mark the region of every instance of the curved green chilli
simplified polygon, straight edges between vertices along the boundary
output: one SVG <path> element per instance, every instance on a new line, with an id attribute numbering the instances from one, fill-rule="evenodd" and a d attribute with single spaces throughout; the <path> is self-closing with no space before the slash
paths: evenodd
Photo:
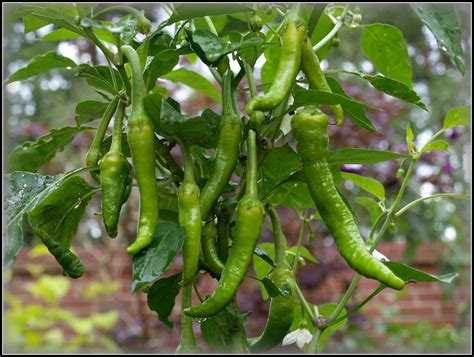
<path id="1" fill-rule="evenodd" d="M 199 257 L 201 241 L 201 217 L 199 201 L 199 188 L 195 181 L 194 174 L 193 162 L 190 154 L 188 148 L 181 144 L 184 160 L 184 179 L 178 190 L 178 197 L 179 219 L 180 225 L 184 227 L 186 231 L 186 237 L 183 249 L 183 273 L 181 285 L 185 286 L 193 283 L 196 274 L 198 269 Z"/>
<path id="2" fill-rule="evenodd" d="M 293 271 L 287 266 L 285 259 L 286 239 L 282 231 L 280 220 L 274 206 L 267 209 L 272 221 L 273 233 L 275 244 L 275 268 L 269 273 L 269 278 L 279 289 L 290 289 L 290 296 L 286 297 L 281 295 L 271 298 L 268 318 L 262 334 L 258 337 L 249 339 L 252 352 L 260 352 L 272 349 L 280 344 L 283 340 L 292 324 L 294 316 L 294 292 L 295 288 Z"/>
<path id="3" fill-rule="evenodd" d="M 217 235 L 217 228 L 213 221 L 204 224 L 202 231 L 202 237 L 201 246 L 204 258 L 212 273 L 214 277 L 219 277 L 224 267 L 224 265 L 220 259 L 219 259 L 216 245 Z"/>
<path id="4" fill-rule="evenodd" d="M 206 217 L 212 207 L 222 193 L 232 174 L 238 161 L 242 122 L 240 117 L 236 113 L 233 108 L 232 99 L 233 95 L 231 87 L 232 73 L 229 69 L 224 76 L 224 80 L 222 92 L 223 102 L 223 111 L 219 131 L 219 137 L 212 171 L 209 178 L 201 191 L 200 198 L 201 213 L 202 217 Z"/>
<path id="5" fill-rule="evenodd" d="M 370 254 L 354 220 L 352 215 L 340 196 L 334 184 L 331 172 L 325 157 L 328 145 L 327 129 L 328 125 L 328 117 L 316 109 L 312 108 L 306 108 L 293 117 L 291 124 L 294 135 L 297 141 L 297 147 L 303 163 L 303 172 L 311 195 L 320 215 L 334 238 L 337 247 L 341 255 L 356 272 L 368 278 L 375 279 L 394 289 L 401 290 L 404 286 L 404 281 L 399 278 L 385 265 Z"/>
<path id="6" fill-rule="evenodd" d="M 255 97 L 250 99 L 246 106 L 246 111 L 250 117 L 256 110 L 263 111 L 270 111 L 281 103 L 290 92 L 297 74 L 300 68 L 302 43 L 306 32 L 306 26 L 302 18 L 301 12 L 302 6 L 296 5 L 287 19 L 287 24 L 282 36 L 282 45 L 279 63 L 272 83 L 267 93 L 262 96 Z"/>
<path id="7" fill-rule="evenodd" d="M 332 91 L 328 84 L 324 73 L 321 69 L 318 57 L 314 52 L 312 48 L 310 40 L 306 37 L 303 42 L 301 64 L 301 68 L 305 75 L 311 87 L 320 90 L 332 93 Z M 341 105 L 331 105 L 331 108 L 336 117 L 336 121 L 337 125 L 342 125 L 344 120 L 344 114 Z"/>
<path id="8" fill-rule="evenodd" d="M 232 300 L 236 293 L 238 288 L 244 279 L 256 245 L 260 235 L 264 217 L 264 208 L 258 197 L 257 184 L 257 168 L 256 135 L 253 130 L 249 130 L 247 141 L 248 152 L 247 169 L 247 179 L 246 192 L 244 196 L 239 202 L 237 208 L 237 218 L 235 230 L 235 236 L 230 254 L 228 257 L 216 290 L 200 305 L 183 310 L 188 315 L 195 318 L 209 317 L 216 314 L 226 307 Z"/>
<path id="9" fill-rule="evenodd" d="M 121 48 L 122 52 L 127 58 L 130 64 L 131 69 L 132 89 L 132 112 L 128 120 L 128 139 L 140 195 L 140 215 L 138 225 L 138 232 L 136 241 L 127 248 L 127 252 L 132 255 L 149 245 L 155 232 L 158 221 L 158 193 L 155 174 L 155 139 L 152 121 L 146 114 L 143 105 L 143 99 L 145 87 L 141 72 L 140 60 L 136 52 L 131 46 L 126 45 Z"/>
<path id="10" fill-rule="evenodd" d="M 127 159 L 122 153 L 122 121 L 124 116 L 125 106 L 121 101 L 117 107 L 114 123 L 114 129 L 112 137 L 112 142 L 110 150 L 101 161 L 100 166 L 101 168 L 100 177 L 102 196 L 102 214 L 104 225 L 109 236 L 113 238 L 117 236 L 117 227 L 121 209 L 124 202 L 124 197 L 129 186 L 130 172 L 130 166 Z"/>

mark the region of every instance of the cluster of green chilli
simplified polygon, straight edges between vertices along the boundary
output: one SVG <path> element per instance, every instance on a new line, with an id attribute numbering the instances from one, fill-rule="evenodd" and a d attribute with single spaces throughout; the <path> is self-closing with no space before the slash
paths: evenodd
<path id="1" fill-rule="evenodd" d="M 211 175 L 201 190 L 196 183 L 193 171 L 193 161 L 186 143 L 179 141 L 184 161 L 184 178 L 178 190 L 179 222 L 186 229 L 182 281 L 182 330 L 179 352 L 195 351 L 197 347 L 192 328 L 192 318 L 206 318 L 217 314 L 232 302 L 240 285 L 245 277 L 260 234 L 266 210 L 272 220 L 275 245 L 275 265 L 269 277 L 277 287 L 294 287 L 294 276 L 285 259 L 286 240 L 282 232 L 278 215 L 271 205 L 264 206 L 259 198 L 257 186 L 257 150 L 255 126 L 242 138 L 243 127 L 231 84 L 233 73 L 229 68 L 224 74 L 222 87 L 223 105 L 218 142 Z M 297 112 L 291 123 L 308 188 L 320 215 L 331 233 L 341 255 L 357 273 L 379 281 L 389 287 L 399 290 L 404 287 L 404 282 L 382 263 L 370 254 L 351 213 L 337 191 L 325 156 L 328 145 L 328 117 L 314 107 L 306 107 Z M 132 47 L 124 45 L 121 49 L 131 68 L 131 96 L 132 112 L 128 119 L 127 132 L 134 171 L 140 194 L 140 209 L 137 238 L 126 250 L 131 256 L 150 244 L 158 223 L 158 194 L 155 173 L 155 136 L 152 122 L 145 112 L 143 103 L 145 88 L 138 55 Z M 102 215 L 107 232 L 112 237 L 117 236 L 117 225 L 121 207 L 129 196 L 131 184 L 131 166 L 122 152 L 122 132 L 125 105 L 117 95 L 106 110 L 86 160 L 89 166 L 100 166 L 100 177 L 95 174 L 102 187 Z M 301 13 L 301 6 L 295 6 L 289 12 L 283 29 L 281 56 L 274 80 L 265 95 L 252 97 L 245 107 L 251 122 L 259 123 L 264 114 L 278 106 L 289 94 L 300 69 L 304 72 L 311 88 L 326 91 L 330 90 L 307 35 L 307 25 Z M 245 190 L 236 207 L 236 226 L 230 253 L 227 240 L 218 244 L 214 207 L 225 189 L 238 162 L 240 143 L 244 138 L 247 144 L 247 166 L 245 172 Z M 289 298 L 279 295 L 272 298 L 268 320 L 261 337 L 248 340 L 252 351 L 263 351 L 275 347 L 283 340 L 293 320 L 293 288 Z M 192 286 L 199 268 L 201 250 L 206 268 L 219 282 L 215 291 L 198 306 L 191 306 Z M 115 112 L 111 150 L 100 160 L 99 145 Z M 338 126 L 343 122 L 342 106 L 332 105 Z M 233 209 L 223 215 L 224 227 L 228 231 Z M 253 27 L 261 27 L 256 19 L 252 19 Z"/>

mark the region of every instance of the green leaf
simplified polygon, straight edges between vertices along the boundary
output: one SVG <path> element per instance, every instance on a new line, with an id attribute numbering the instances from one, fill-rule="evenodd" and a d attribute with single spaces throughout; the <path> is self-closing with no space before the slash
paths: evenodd
<path id="1" fill-rule="evenodd" d="M 459 107 L 450 109 L 444 118 L 443 127 L 444 130 L 459 126 L 466 126 L 471 124 L 471 110 L 470 106 L 465 106 L 463 107 Z"/>
<path id="2" fill-rule="evenodd" d="M 79 133 L 86 130 L 90 130 L 94 129 L 93 127 L 81 126 L 69 126 L 57 129 L 52 129 L 50 133 L 40 137 L 34 142 L 28 141 L 15 148 L 10 155 L 8 165 L 8 172 L 19 171 L 35 172 L 54 158 L 57 152 L 63 150 L 65 146 L 69 144 L 75 137 Z"/>
<path id="3" fill-rule="evenodd" d="M 413 281 L 414 282 L 437 282 L 441 283 L 450 284 L 454 279 L 458 277 L 458 273 L 453 273 L 447 274 L 440 276 L 433 275 L 414 268 L 404 264 L 393 262 L 384 261 L 383 263 L 389 268 L 400 278 L 407 282 Z"/>
<path id="4" fill-rule="evenodd" d="M 81 36 L 75 32 L 65 29 L 60 28 L 52 31 L 45 35 L 45 36 L 41 37 L 41 41 L 49 41 L 47 42 L 61 41 L 74 40 L 80 38 Z"/>
<path id="5" fill-rule="evenodd" d="M 319 264 L 319 262 L 306 247 L 300 245 L 299 250 L 299 256 L 315 264 Z M 289 249 L 286 252 L 287 255 L 296 256 L 296 251 L 298 250 L 298 246 L 294 246 Z"/>
<path id="6" fill-rule="evenodd" d="M 50 51 L 42 55 L 38 55 L 33 57 L 26 66 L 18 70 L 9 77 L 6 82 L 8 84 L 17 81 L 24 80 L 56 68 L 68 68 L 66 67 L 75 68 L 77 64 L 72 60 L 59 54 L 54 51 Z"/>
<path id="7" fill-rule="evenodd" d="M 75 278 L 81 277 L 84 271 L 84 267 L 80 259 L 69 250 L 73 239 L 75 235 L 81 218 L 85 211 L 85 209 L 90 200 L 95 189 L 79 176 L 72 176 L 63 181 L 59 186 L 55 186 L 28 214 L 28 222 L 32 228 L 56 259 L 63 269 L 65 275 Z"/>
<path id="8" fill-rule="evenodd" d="M 156 94 L 145 96 L 145 110 L 155 124 L 158 132 L 162 135 L 168 138 L 173 139 L 179 138 L 189 146 L 194 145 L 199 145 L 206 148 L 211 148 L 216 147 L 220 120 L 220 116 L 209 109 L 206 109 L 201 116 L 191 116 L 183 115 L 173 107 L 169 100 L 162 99 L 160 95 Z"/>
<path id="9" fill-rule="evenodd" d="M 266 254 L 253 254 L 253 267 L 257 278 L 262 281 L 267 276 L 274 265 L 273 265 L 274 251 L 274 243 L 264 242 L 266 243 L 261 243 L 256 246 L 256 250 L 262 251 Z M 260 286 L 263 299 L 266 300 L 270 297 L 263 282 L 260 282 Z M 265 255 L 270 259 L 264 258 Z"/>
<path id="10" fill-rule="evenodd" d="M 263 39 L 260 44 L 257 43 L 254 45 L 247 47 L 240 48 L 238 52 L 239 52 L 240 56 L 244 59 L 253 67 L 258 59 L 258 56 L 263 46 Z M 243 38 L 243 42 L 248 41 L 253 38 L 259 38 L 257 34 L 252 32 L 247 33 Z"/>
<path id="11" fill-rule="evenodd" d="M 157 280 L 151 287 L 147 295 L 148 306 L 150 310 L 154 311 L 158 314 L 158 318 L 168 327 L 173 329 L 173 323 L 169 321 L 169 317 L 175 304 L 175 300 L 180 290 L 180 283 L 182 276 L 181 272 L 168 277 Z"/>
<path id="12" fill-rule="evenodd" d="M 439 48 L 447 53 L 447 54 L 454 62 L 461 73 L 465 74 L 465 68 L 463 56 L 462 41 L 461 27 L 453 5 L 451 4 L 432 4 L 413 4 L 411 5 L 420 19 L 429 29 L 437 40 Z"/>
<path id="13" fill-rule="evenodd" d="M 114 82 L 112 79 L 112 72 L 114 76 L 118 87 L 118 88 L 122 88 L 123 84 L 122 80 L 118 71 L 107 66 L 91 66 L 88 64 L 82 64 L 76 67 L 76 76 L 86 78 L 88 84 L 98 89 L 114 94 L 116 94 L 116 91 L 114 87 Z"/>
<path id="14" fill-rule="evenodd" d="M 34 31 L 48 25 L 50 23 L 47 21 L 41 20 L 34 16 L 33 16 L 28 15 L 23 17 L 24 29 L 24 34 Z"/>
<path id="15" fill-rule="evenodd" d="M 203 6 L 202 4 L 184 3 L 182 4 L 177 4 L 174 6 L 173 13 L 169 19 L 168 18 L 167 24 L 169 25 L 182 20 L 186 20 L 198 17 L 217 15 L 228 14 L 242 12 L 252 11 L 252 9 L 246 6 L 238 4 L 233 4 L 229 3 L 223 4 L 215 3 L 210 6 Z"/>
<path id="16" fill-rule="evenodd" d="M 298 154 L 292 150 L 288 144 L 274 149 L 269 153 L 263 162 L 261 167 L 262 177 L 260 192 L 264 193 L 265 200 L 277 205 L 281 205 L 294 208 L 298 210 L 305 208 L 314 208 L 314 203 L 310 195 L 304 179 L 291 176 L 301 170 L 301 160 Z"/>
<path id="17" fill-rule="evenodd" d="M 392 78 L 386 76 L 380 75 L 370 75 L 359 72 L 340 70 L 332 70 L 328 73 L 342 73 L 349 74 L 357 76 L 366 80 L 374 87 L 378 90 L 383 92 L 389 95 L 400 99 L 408 103 L 414 104 L 418 106 L 426 111 L 428 111 L 427 107 L 421 100 L 417 93 L 410 87 L 404 83 Z"/>
<path id="18" fill-rule="evenodd" d="M 186 31 L 187 38 L 192 48 L 202 61 L 208 65 L 217 65 L 223 57 L 227 54 L 244 48 L 261 45 L 263 41 L 260 37 L 250 37 L 239 42 L 228 42 L 221 39 L 221 38 L 210 31 L 206 30 L 197 30 L 193 32 Z"/>
<path id="19" fill-rule="evenodd" d="M 280 58 L 281 50 L 280 41 L 275 41 L 271 44 L 269 44 L 264 52 L 264 56 L 266 60 L 262 67 L 261 72 L 261 78 L 263 84 L 269 84 L 273 82 L 276 73 Z M 269 86 L 265 86 L 264 89 L 268 90 Z"/>
<path id="20" fill-rule="evenodd" d="M 385 196 L 385 192 L 383 184 L 376 180 L 370 177 L 358 175 L 353 173 L 345 172 L 340 172 L 343 179 L 352 181 L 356 185 L 362 189 L 378 198 L 381 201 Z"/>
<path id="21" fill-rule="evenodd" d="M 181 68 L 170 72 L 162 76 L 162 78 L 169 80 L 175 83 L 181 83 L 209 97 L 214 100 L 218 103 L 221 103 L 221 99 L 219 91 L 216 88 L 210 81 L 203 76 L 193 71 L 189 70 L 185 68 Z"/>
<path id="22" fill-rule="evenodd" d="M 383 213 L 382 209 L 376 201 L 371 198 L 367 197 L 358 197 L 355 199 L 356 203 L 357 203 L 361 205 L 368 210 L 369 214 L 370 214 L 371 220 L 372 225 L 374 225 L 379 216 Z"/>
<path id="23" fill-rule="evenodd" d="M 326 160 L 331 164 L 341 165 L 344 164 L 351 164 L 370 165 L 375 164 L 381 162 L 405 158 L 409 157 L 409 155 L 380 150 L 364 149 L 347 147 L 342 149 L 333 151 L 330 150 L 326 152 Z"/>
<path id="24" fill-rule="evenodd" d="M 109 103 L 93 100 L 87 100 L 77 104 L 75 110 L 76 114 L 75 119 L 77 125 L 81 125 L 102 117 Z"/>
<path id="25" fill-rule="evenodd" d="M 349 103 L 345 105 L 341 103 L 343 107 L 345 115 L 356 125 L 360 127 L 368 130 L 373 132 L 378 131 L 366 115 L 365 108 L 369 108 L 379 110 L 376 108 L 374 108 L 364 103 L 357 101 L 353 98 L 347 95 L 343 89 L 337 81 L 333 78 L 327 76 L 327 81 L 333 93 L 341 95 L 345 97 L 355 103 Z"/>
<path id="26" fill-rule="evenodd" d="M 229 352 L 230 348 L 235 348 L 236 338 L 235 333 L 242 333 L 245 316 L 240 313 L 231 303 L 217 314 L 203 320 L 200 324 L 202 336 L 208 345 L 212 348 L 214 352 Z M 239 336 L 239 340 L 246 337 L 244 336 Z"/>
<path id="27" fill-rule="evenodd" d="M 4 267 L 6 268 L 10 266 L 21 249 L 23 244 L 23 233 L 22 224 L 24 215 L 31 211 L 44 197 L 67 177 L 66 175 L 50 176 L 40 175 L 27 172 L 14 172 L 11 174 L 6 175 L 4 201 L 6 224 L 6 231 L 4 243 Z"/>
<path id="28" fill-rule="evenodd" d="M 132 264 L 132 278 L 131 291 L 135 292 L 141 287 L 159 278 L 168 268 L 182 249 L 186 235 L 184 227 L 180 227 L 176 224 L 167 222 L 163 222 L 158 224 L 154 237 L 150 245 L 139 252 L 133 257 Z"/>
<path id="29" fill-rule="evenodd" d="M 449 143 L 444 140 L 438 140 L 433 142 L 432 142 L 422 148 L 421 152 L 423 153 L 428 151 L 435 150 L 447 151 L 449 147 Z"/>
<path id="30" fill-rule="evenodd" d="M 343 320 L 330 326 L 324 330 L 321 334 L 319 338 L 319 352 L 323 351 L 328 341 L 332 335 L 340 329 L 347 323 L 347 319 L 343 319 Z M 325 304 L 317 306 L 322 317 L 326 319 L 329 318 L 336 308 L 338 304 L 330 303 L 329 304 Z M 345 308 L 343 308 L 336 318 L 336 319 L 343 316 L 347 313 Z"/>
<path id="31" fill-rule="evenodd" d="M 156 80 L 160 77 L 168 73 L 178 64 L 179 60 L 179 56 L 176 50 L 168 49 L 163 51 L 156 54 L 145 71 L 144 75 L 145 83 L 147 86 L 148 90 L 151 90 L 155 85 Z"/>
<path id="32" fill-rule="evenodd" d="M 265 287 L 265 289 L 272 298 L 277 296 L 280 295 L 286 298 L 289 298 L 291 294 L 291 287 L 287 284 L 285 284 L 280 287 L 277 286 L 273 281 L 266 277 L 264 278 L 263 278 L 261 282 Z"/>
<path id="33" fill-rule="evenodd" d="M 364 53 L 371 61 L 377 70 L 386 76 L 397 80 L 412 88 L 412 72 L 411 63 L 406 43 L 400 30 L 392 25 L 377 23 L 373 24 L 365 25 L 360 26 L 363 30 L 361 38 L 361 43 Z"/>

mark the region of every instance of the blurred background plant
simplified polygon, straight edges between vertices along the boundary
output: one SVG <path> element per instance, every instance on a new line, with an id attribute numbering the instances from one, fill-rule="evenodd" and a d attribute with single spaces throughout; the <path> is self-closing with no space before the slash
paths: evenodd
<path id="1" fill-rule="evenodd" d="M 116 353 L 121 351 L 108 332 L 118 323 L 119 314 L 117 311 L 91 312 L 85 317 L 78 316 L 69 309 L 60 307 L 72 287 L 73 283 L 68 277 L 56 276 L 45 274 L 45 265 L 37 264 L 29 264 L 25 267 L 34 279 L 30 282 L 24 285 L 24 292 L 29 293 L 32 299 L 26 301 L 19 299 L 9 291 L 5 292 L 6 311 L 5 316 L 5 348 L 11 353 L 48 353 L 60 351 L 64 353 L 92 353 L 96 351 Z M 118 284 L 93 281 L 86 285 L 82 285 L 80 291 L 83 299 L 95 299 L 100 295 L 110 298 L 119 288 Z M 49 253 L 43 245 L 37 245 L 28 252 L 29 258 L 33 259 Z M 7 282 L 11 277 L 11 269 L 6 272 Z"/>

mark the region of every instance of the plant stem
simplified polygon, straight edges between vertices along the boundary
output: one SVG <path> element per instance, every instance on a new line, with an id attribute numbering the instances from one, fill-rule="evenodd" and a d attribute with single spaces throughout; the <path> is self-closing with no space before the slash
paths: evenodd
<path id="1" fill-rule="evenodd" d="M 413 201 L 402 208 L 397 212 L 395 213 L 395 217 L 398 217 L 397 218 L 402 215 L 408 210 L 414 206 L 424 201 L 442 197 L 447 197 L 460 198 L 468 200 L 470 199 L 470 196 L 465 194 L 447 193 L 439 193 L 441 194 L 436 194 L 424 197 L 419 198 Z"/>
<path id="2" fill-rule="evenodd" d="M 300 248 L 303 241 L 304 235 L 305 222 L 303 221 L 306 219 L 306 215 L 308 211 L 306 211 L 306 212 L 303 216 L 299 232 L 297 244 L 297 248 L 293 262 L 293 266 L 292 269 L 294 273 L 295 277 L 297 272 L 298 267 L 298 263 L 300 251 Z"/>
<path id="3" fill-rule="evenodd" d="M 330 32 L 321 40 L 316 44 L 313 47 L 313 51 L 316 52 L 329 42 L 338 32 L 343 25 L 344 25 L 345 16 L 347 12 L 349 5 L 350 4 L 346 4 L 344 8 L 343 12 L 338 21 Z"/>

